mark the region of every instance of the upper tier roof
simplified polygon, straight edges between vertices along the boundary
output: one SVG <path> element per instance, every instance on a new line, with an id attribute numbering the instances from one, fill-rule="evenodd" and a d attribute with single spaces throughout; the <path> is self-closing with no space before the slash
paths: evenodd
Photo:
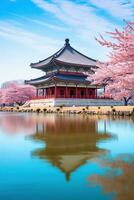
<path id="1" fill-rule="evenodd" d="M 76 66 L 89 67 L 95 67 L 97 65 L 97 61 L 84 55 L 76 50 L 72 47 L 71 46 L 69 42 L 69 39 L 67 39 L 66 38 L 64 47 L 62 48 L 57 52 L 51 56 L 43 60 L 36 63 L 31 63 L 31 65 L 30 65 L 32 68 L 43 69 L 47 66 L 64 65 Z"/>

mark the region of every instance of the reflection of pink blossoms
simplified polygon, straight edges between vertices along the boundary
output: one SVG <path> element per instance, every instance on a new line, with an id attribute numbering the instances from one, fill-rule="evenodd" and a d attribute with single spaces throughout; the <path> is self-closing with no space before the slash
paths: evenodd
<path id="1" fill-rule="evenodd" d="M 13 83 L 9 85 L 8 88 L 4 88 L 0 89 L 0 104 L 6 104 L 19 103 L 23 103 L 25 102 L 34 96 L 35 96 L 36 88 L 30 85 L 19 84 Z"/>
<path id="2" fill-rule="evenodd" d="M 8 133 L 16 134 L 20 132 L 24 132 L 27 136 L 27 134 L 32 134 L 32 132 L 35 128 L 35 123 L 33 119 L 28 117 L 29 116 L 24 115 L 20 114 L 22 115 L 14 114 L 10 115 L 10 114 L 8 115 L 6 114 L 1 117 L 0 118 L 0 124 L 3 129 Z"/>
<path id="3" fill-rule="evenodd" d="M 107 62 L 103 63 L 99 63 L 99 68 L 97 69 L 96 70 L 95 74 L 90 76 L 94 81 L 94 83 L 100 84 L 105 83 L 107 84 L 106 89 L 106 94 L 113 97 L 115 99 L 124 99 L 126 105 L 128 101 L 134 97 L 134 23 L 133 23 L 128 22 L 122 31 L 117 30 L 117 29 L 113 32 L 108 33 L 114 41 L 107 41 L 101 36 L 101 40 L 96 40 L 103 46 L 105 46 L 111 49 L 111 53 L 109 55 L 109 59 Z"/>

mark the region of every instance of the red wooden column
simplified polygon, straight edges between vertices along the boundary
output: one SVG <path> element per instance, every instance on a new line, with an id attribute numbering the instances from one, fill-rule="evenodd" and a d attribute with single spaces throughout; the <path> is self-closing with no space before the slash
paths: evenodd
<path id="1" fill-rule="evenodd" d="M 47 88 L 47 98 L 49 98 L 49 88 Z"/>
<path id="2" fill-rule="evenodd" d="M 55 82 L 55 86 L 54 97 L 55 99 L 57 96 L 57 86 Z"/>
<path id="3" fill-rule="evenodd" d="M 43 98 L 44 96 L 44 87 L 43 89 Z"/>
<path id="4" fill-rule="evenodd" d="M 46 99 L 46 88 L 44 88 L 44 96 Z"/>
<path id="5" fill-rule="evenodd" d="M 86 100 L 88 97 L 88 89 L 86 84 Z"/>
<path id="6" fill-rule="evenodd" d="M 75 96 L 77 99 L 78 95 L 78 91 L 77 84 L 76 82 L 76 90 L 75 94 L 76 92 Z"/>
<path id="7" fill-rule="evenodd" d="M 36 90 L 36 95 L 38 98 L 38 87 Z"/>
<path id="8" fill-rule="evenodd" d="M 83 98 L 86 98 L 86 88 L 84 88 L 84 94 Z"/>
<path id="9" fill-rule="evenodd" d="M 51 88 L 49 88 L 49 98 L 51 98 Z"/>
<path id="10" fill-rule="evenodd" d="M 46 88 L 45 96 L 47 99 L 48 93 L 48 88 Z"/>
<path id="11" fill-rule="evenodd" d="M 97 87 L 96 85 L 95 93 L 95 97 L 97 100 Z"/>
<path id="12" fill-rule="evenodd" d="M 68 83 L 66 81 L 66 88 L 65 93 L 65 97 L 68 98 L 68 84 L 67 86 Z"/>
<path id="13" fill-rule="evenodd" d="M 48 94 L 47 95 L 49 99 L 50 92 L 48 87 Z"/>
<path id="14" fill-rule="evenodd" d="M 52 96 L 52 90 L 51 86 L 49 90 L 50 94 L 50 99 Z"/>

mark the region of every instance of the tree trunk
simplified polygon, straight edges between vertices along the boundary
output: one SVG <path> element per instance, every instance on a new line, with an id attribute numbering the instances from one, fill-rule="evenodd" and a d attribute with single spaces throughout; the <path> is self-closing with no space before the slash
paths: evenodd
<path id="1" fill-rule="evenodd" d="M 127 106 L 129 101 L 131 98 L 131 97 L 126 98 L 128 97 L 124 97 L 124 105 Z"/>

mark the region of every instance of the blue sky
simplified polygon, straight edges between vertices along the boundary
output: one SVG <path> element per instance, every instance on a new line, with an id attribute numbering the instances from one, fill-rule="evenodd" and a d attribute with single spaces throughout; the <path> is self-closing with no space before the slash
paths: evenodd
<path id="1" fill-rule="evenodd" d="M 102 60 L 106 59 L 107 50 L 99 45 L 94 38 L 100 34 L 106 35 L 105 31 L 112 31 L 115 27 L 120 29 L 123 24 L 123 19 L 134 21 L 134 0 L 0 0 L 0 72 L 0 84 L 5 81 L 20 79 L 29 79 L 37 77 L 44 73 L 34 69 L 30 69 L 29 64 L 45 58 L 55 52 L 64 45 L 65 38 L 70 38 L 70 42 L 73 47 L 91 57 L 97 59 Z"/>

